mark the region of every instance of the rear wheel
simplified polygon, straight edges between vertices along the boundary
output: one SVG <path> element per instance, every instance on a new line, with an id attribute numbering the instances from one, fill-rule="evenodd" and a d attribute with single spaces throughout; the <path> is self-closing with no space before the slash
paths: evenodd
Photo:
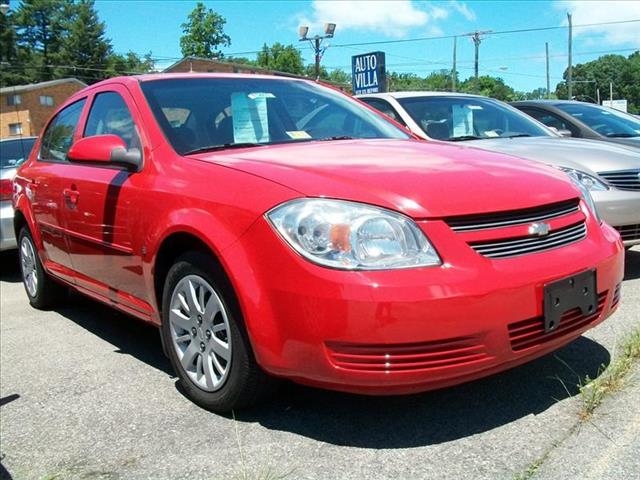
<path id="1" fill-rule="evenodd" d="M 30 232 L 27 227 L 23 227 L 19 235 L 19 255 L 23 284 L 31 305 L 38 309 L 47 309 L 52 307 L 66 297 L 67 291 L 65 287 L 51 279 L 44 269 L 40 260 Z"/>
<path id="2" fill-rule="evenodd" d="M 169 358 L 187 395 L 196 403 L 209 410 L 223 412 L 252 405 L 272 391 L 274 380 L 266 375 L 256 363 L 232 288 L 221 270 L 211 257 L 200 253 L 189 253 L 180 257 L 168 272 L 164 287 L 162 307 L 162 334 Z"/>

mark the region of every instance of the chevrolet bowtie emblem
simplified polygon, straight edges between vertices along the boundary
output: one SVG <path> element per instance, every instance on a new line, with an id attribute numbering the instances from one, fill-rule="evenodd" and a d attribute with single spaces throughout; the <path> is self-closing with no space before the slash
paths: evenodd
<path id="1" fill-rule="evenodd" d="M 542 222 L 538 222 L 540 223 L 534 223 L 530 225 L 528 231 L 530 235 L 540 236 L 540 237 L 548 235 L 550 230 L 550 225 L 546 223 Z"/>

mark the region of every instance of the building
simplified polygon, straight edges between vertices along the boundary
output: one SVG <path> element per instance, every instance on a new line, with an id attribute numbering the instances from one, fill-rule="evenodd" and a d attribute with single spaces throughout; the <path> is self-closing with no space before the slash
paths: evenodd
<path id="1" fill-rule="evenodd" d="M 54 112 L 56 108 L 70 96 L 88 85 L 74 78 L 68 78 L 38 83 L 0 88 L 0 138 L 7 138 L 21 136 L 34 136 L 39 134 L 47 121 Z"/>
<path id="2" fill-rule="evenodd" d="M 187 73 L 191 72 L 208 73 L 236 73 L 259 74 L 271 75 L 295 78 L 303 78 L 308 79 L 308 77 L 263 68 L 252 65 L 226 62 L 207 58 L 193 57 L 185 57 L 163 70 L 163 73 Z M 332 82 L 322 81 L 346 92 L 350 92 L 351 84 L 339 84 Z"/>

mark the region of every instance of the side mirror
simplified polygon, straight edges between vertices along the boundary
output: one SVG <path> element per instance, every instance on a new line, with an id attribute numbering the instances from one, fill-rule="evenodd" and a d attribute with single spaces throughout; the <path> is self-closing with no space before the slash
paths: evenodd
<path id="1" fill-rule="evenodd" d="M 563 137 L 571 137 L 573 136 L 571 131 L 566 129 L 560 129 L 556 131 Z"/>
<path id="2" fill-rule="evenodd" d="M 68 152 L 67 156 L 70 161 L 81 162 L 87 162 L 107 164 L 111 163 L 118 164 L 130 167 L 136 170 L 141 166 L 142 160 L 142 156 L 140 150 L 136 149 L 127 149 L 124 141 L 118 135 L 100 135 L 82 138 L 73 144 Z"/>

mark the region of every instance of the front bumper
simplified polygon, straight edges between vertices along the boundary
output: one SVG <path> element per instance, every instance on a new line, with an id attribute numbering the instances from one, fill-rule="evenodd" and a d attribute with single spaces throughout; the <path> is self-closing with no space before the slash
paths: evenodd
<path id="1" fill-rule="evenodd" d="M 620 230 L 621 227 L 639 225 L 640 227 L 640 192 L 613 189 L 605 191 L 598 191 L 590 192 L 597 206 L 600 215 L 604 221 Z M 625 246 L 640 244 L 640 235 L 630 235 L 623 238 Z M 625 231 L 630 229 L 621 229 Z"/>
<path id="2" fill-rule="evenodd" d="M 438 388 L 481 377 L 522 363 L 559 348 L 610 315 L 617 303 L 617 288 L 623 278 L 624 250 L 619 235 L 605 223 L 601 227 L 592 218 L 588 223 L 589 233 L 585 239 L 559 249 L 506 259 L 491 260 L 476 253 L 441 221 L 422 222 L 421 227 L 438 249 L 444 265 L 437 267 L 384 271 L 341 271 L 317 266 L 300 257 L 276 235 L 264 219 L 260 219 L 238 242 L 223 252 L 223 260 L 235 287 L 258 363 L 268 372 L 303 383 L 340 390 L 372 394 L 399 394 Z M 542 315 L 543 286 L 547 283 L 595 267 L 601 304 L 597 315 L 581 320 L 567 319 L 564 330 L 549 334 L 540 333 L 535 323 Z M 523 333 L 533 340 L 518 344 L 514 338 Z"/>
<path id="3" fill-rule="evenodd" d="M 17 248 L 17 244 L 14 231 L 14 226 L 13 222 L 14 218 L 14 211 L 10 201 L 2 201 L 0 204 L 0 251 L 3 251 Z"/>

